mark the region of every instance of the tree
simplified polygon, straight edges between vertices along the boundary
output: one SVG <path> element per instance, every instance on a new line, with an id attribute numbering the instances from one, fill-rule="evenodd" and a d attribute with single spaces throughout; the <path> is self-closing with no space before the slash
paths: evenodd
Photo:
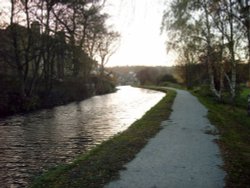
<path id="1" fill-rule="evenodd" d="M 243 41 L 240 41 L 242 34 L 241 30 L 242 26 L 238 21 L 234 15 L 237 15 L 238 10 L 237 9 L 236 2 L 232 0 L 226 0 L 224 1 L 215 1 L 211 6 L 211 14 L 214 20 L 214 25 L 221 36 L 219 41 L 221 46 L 220 49 L 221 56 L 220 59 L 226 67 L 229 67 L 229 71 L 224 71 L 224 67 L 222 71 L 227 81 L 228 85 L 230 89 L 231 99 L 232 103 L 234 101 L 236 96 L 237 74 L 237 68 L 238 60 L 236 60 L 237 51 L 241 51 L 243 49 L 238 49 L 242 46 L 238 45 Z M 230 73 L 231 75 L 227 74 Z"/>
<path id="2" fill-rule="evenodd" d="M 234 2 L 236 5 L 235 12 L 233 12 L 233 16 L 237 19 L 235 20 L 238 21 L 243 25 L 244 35 L 246 36 L 247 40 L 248 58 L 248 71 L 249 69 L 248 78 L 250 82 L 250 1 L 248 0 L 236 0 L 238 1 Z"/>
<path id="3" fill-rule="evenodd" d="M 224 89 L 224 80 L 227 80 L 232 101 L 235 99 L 236 93 L 237 63 L 236 54 L 240 58 L 239 52 L 242 51 L 239 44 L 240 36 L 243 34 L 240 31 L 240 27 L 233 15 L 237 12 L 235 1 L 231 0 L 217 1 L 216 0 L 210 1 L 207 0 L 203 1 L 192 0 L 192 1 L 185 0 L 171 1 L 170 10 L 166 11 L 163 17 L 163 29 L 167 31 L 171 39 L 167 44 L 169 48 L 179 51 L 181 60 L 185 62 L 186 68 L 186 80 L 188 80 L 188 70 L 190 62 L 205 62 L 207 66 L 207 70 L 209 81 L 210 90 L 217 99 L 222 100 L 222 96 Z"/>
<path id="4" fill-rule="evenodd" d="M 37 45 L 37 37 L 39 37 L 36 32 L 31 26 L 32 19 L 30 13 L 31 6 L 30 5 L 30 1 L 26 0 L 21 2 L 12 0 L 11 5 L 10 26 L 8 27 L 7 32 L 9 31 L 10 35 L 9 37 L 12 45 L 9 51 L 9 61 L 8 61 L 12 68 L 16 70 L 20 87 L 20 95 L 24 98 L 29 97 L 33 94 L 34 84 L 35 81 L 38 77 L 38 70 L 41 56 L 40 49 Z M 22 22 L 24 26 L 19 26 L 20 19 L 20 13 L 25 15 Z"/>
<path id="5" fill-rule="evenodd" d="M 141 85 L 150 84 L 157 84 L 157 80 L 159 76 L 159 73 L 157 69 L 152 67 L 147 67 L 137 72 L 136 76 L 140 82 Z"/>
<path id="6" fill-rule="evenodd" d="M 175 1 L 171 3 L 170 10 L 166 10 L 166 11 L 163 17 L 162 24 L 162 30 L 166 30 L 168 35 L 169 40 L 167 42 L 167 52 L 171 50 L 178 51 L 179 55 L 179 59 L 176 61 L 183 66 L 178 66 L 178 68 L 183 68 L 182 72 L 184 82 L 186 83 L 187 87 L 192 87 L 193 83 L 192 82 L 194 73 L 191 72 L 193 65 L 198 63 L 199 56 L 201 52 L 200 48 L 204 42 L 204 40 L 200 34 L 201 33 L 202 25 L 200 20 L 194 18 L 194 13 L 191 12 L 195 9 L 191 6 L 194 6 L 194 2 L 183 0 L 181 1 Z"/>
<path id="7" fill-rule="evenodd" d="M 62 0 L 11 0 L 10 23 L 6 30 L 1 30 L 7 37 L 0 42 L 6 46 L 0 49 L 1 60 L 13 69 L 13 77 L 16 76 L 19 88 L 19 92 L 23 99 L 34 95 L 49 94 L 53 88 L 53 84 L 59 80 L 63 81 L 65 75 L 80 79 L 84 83 L 90 82 L 90 72 L 97 63 L 93 58 L 101 54 L 103 67 L 114 50 L 115 42 L 115 38 L 118 38 L 118 33 L 108 29 L 106 22 L 108 15 L 101 12 L 106 0 L 82 0 L 84 1 L 72 0 L 68 1 Z"/>
<path id="8" fill-rule="evenodd" d="M 105 66 L 108 62 L 110 57 L 114 54 L 118 47 L 119 43 L 119 37 L 120 37 L 119 33 L 111 31 L 106 31 L 100 35 L 99 38 L 97 48 L 97 56 L 98 56 L 100 60 L 100 64 L 101 74 L 102 76 L 104 73 L 104 68 Z"/>
<path id="9" fill-rule="evenodd" d="M 107 16 L 104 14 L 100 14 L 101 10 L 104 5 L 105 1 L 97 0 L 86 0 L 82 1 L 72 0 L 70 1 L 63 1 L 56 6 L 53 10 L 53 14 L 65 32 L 70 44 L 72 47 L 72 56 L 73 72 L 72 70 L 74 76 L 78 76 L 81 70 L 80 69 L 81 66 L 79 60 L 77 49 L 78 47 L 87 52 L 91 47 L 85 45 L 91 40 L 90 36 L 92 35 L 91 31 L 95 32 L 94 28 L 100 27 L 105 28 L 104 24 L 106 20 Z M 89 55 L 93 55 L 93 52 L 90 52 Z M 98 20 L 97 22 L 95 18 L 101 18 Z M 95 36 L 91 38 L 95 41 Z M 75 49 L 74 46 L 79 46 Z M 92 42 L 93 44 L 96 42 Z"/>

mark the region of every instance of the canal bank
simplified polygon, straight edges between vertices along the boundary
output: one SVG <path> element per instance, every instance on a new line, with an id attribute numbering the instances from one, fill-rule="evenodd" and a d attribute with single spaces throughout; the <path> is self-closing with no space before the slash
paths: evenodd
<path id="1" fill-rule="evenodd" d="M 111 93 L 116 91 L 115 84 L 108 80 L 99 78 L 92 79 L 95 81 L 88 83 L 84 82 L 81 78 L 69 78 L 64 80 L 57 80 L 53 81 L 53 87 L 48 91 L 44 91 L 41 89 L 35 93 L 31 95 L 27 96 L 23 96 L 13 88 L 12 89 L 8 88 L 13 85 L 17 85 L 19 84 L 10 83 L 0 84 L 0 88 L 4 91 L 0 94 L 0 118 L 4 118 L 8 116 L 22 114 L 26 114 L 40 110 L 46 109 L 50 109 L 54 107 L 68 104 L 75 101 L 79 102 L 81 101 L 97 95 L 101 95 Z M 6 88 L 2 86 L 9 86 Z M 43 88 L 42 86 L 39 87 Z"/>
<path id="2" fill-rule="evenodd" d="M 162 99 L 165 95 L 164 93 L 151 90 L 135 88 L 128 86 L 118 87 L 118 91 L 114 93 L 93 97 L 80 102 L 76 102 L 46 110 L 42 110 L 22 115 L 10 116 L 0 120 L 0 146 L 1 150 L 0 155 L 0 182 L 1 188 L 18 187 L 18 188 L 25 187 L 30 183 L 32 177 L 40 175 L 43 172 L 60 164 L 66 164 L 70 163 L 80 154 L 84 154 L 97 145 L 108 139 L 116 134 L 125 130 L 135 121 L 143 116 L 148 110 Z"/>
<path id="3" fill-rule="evenodd" d="M 158 104 L 151 109 L 139 120 L 135 122 L 125 131 L 104 142 L 86 154 L 80 156 L 72 163 L 68 165 L 62 165 L 45 173 L 34 181 L 32 187 L 36 188 L 39 187 L 89 187 L 87 188 L 96 187 L 103 187 L 107 183 L 119 176 L 119 170 L 123 169 L 125 164 L 133 159 L 138 152 L 147 144 L 148 140 L 156 134 L 161 128 L 161 122 L 167 119 L 171 112 L 171 108 L 175 95 L 175 91 L 164 90 L 167 94 Z"/>
<path id="4" fill-rule="evenodd" d="M 216 128 L 210 123 L 206 116 L 208 111 L 198 100 L 198 99 L 187 91 L 181 90 L 177 90 L 177 95 L 173 107 L 173 111 L 168 121 L 163 122 L 163 128 L 154 138 L 150 139 L 149 143 L 137 154 L 135 159 L 125 165 L 126 170 L 120 171 L 120 176 L 119 180 L 113 181 L 105 186 L 105 188 L 185 188 L 221 188 L 225 186 L 224 179 L 226 174 L 222 169 L 223 164 L 221 153 L 218 146 L 214 141 L 219 138 L 218 135 L 208 134 L 211 132 L 217 132 Z"/>

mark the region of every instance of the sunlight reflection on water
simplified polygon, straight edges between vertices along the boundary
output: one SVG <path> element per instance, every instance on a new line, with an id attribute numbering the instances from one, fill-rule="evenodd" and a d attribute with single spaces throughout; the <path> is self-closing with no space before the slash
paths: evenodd
<path id="1" fill-rule="evenodd" d="M 119 90 L 115 93 L 100 96 L 96 96 L 81 102 L 76 102 L 46 110 L 31 113 L 23 116 L 19 115 L 0 120 L 0 181 L 1 187 L 26 187 L 32 176 L 39 174 L 44 170 L 54 166 L 60 163 L 70 162 L 75 157 L 79 154 L 85 152 L 91 148 L 118 133 L 127 129 L 135 120 L 140 118 L 148 110 L 158 102 L 165 94 L 160 92 L 143 89 L 134 88 L 129 86 L 118 87 Z"/>

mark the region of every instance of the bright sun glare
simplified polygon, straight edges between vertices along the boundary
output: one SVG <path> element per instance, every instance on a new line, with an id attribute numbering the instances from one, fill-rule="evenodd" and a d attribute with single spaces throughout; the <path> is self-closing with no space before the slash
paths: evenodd
<path id="1" fill-rule="evenodd" d="M 107 0 L 107 6 L 105 10 L 107 12 L 111 15 L 110 22 L 114 27 L 114 29 L 118 30 L 121 34 L 122 38 L 121 37 L 120 47 L 115 54 L 111 57 L 109 62 L 106 66 L 113 66 L 120 65 L 118 66 L 131 65 L 140 65 L 155 66 L 159 65 L 164 66 L 170 66 L 174 64 L 175 56 L 173 53 L 166 54 L 166 45 L 165 47 L 166 36 L 160 34 L 160 29 L 163 10 L 167 7 L 164 4 L 165 0 L 119 0 L 121 1 L 113 0 Z"/>

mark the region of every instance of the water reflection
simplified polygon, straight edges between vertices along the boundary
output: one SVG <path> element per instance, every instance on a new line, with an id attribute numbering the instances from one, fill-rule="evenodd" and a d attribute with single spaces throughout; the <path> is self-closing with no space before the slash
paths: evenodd
<path id="1" fill-rule="evenodd" d="M 134 88 L 127 86 L 122 86 L 116 93 L 100 96 L 96 96 L 84 101 L 37 112 L 22 116 L 14 116 L 0 120 L 0 183 L 1 187 L 26 187 L 32 176 L 36 175 L 44 170 L 61 163 L 69 162 L 77 155 L 84 152 L 107 139 L 117 133 L 125 130 L 133 122 L 140 117 L 163 97 L 163 93 L 149 90 Z"/>

